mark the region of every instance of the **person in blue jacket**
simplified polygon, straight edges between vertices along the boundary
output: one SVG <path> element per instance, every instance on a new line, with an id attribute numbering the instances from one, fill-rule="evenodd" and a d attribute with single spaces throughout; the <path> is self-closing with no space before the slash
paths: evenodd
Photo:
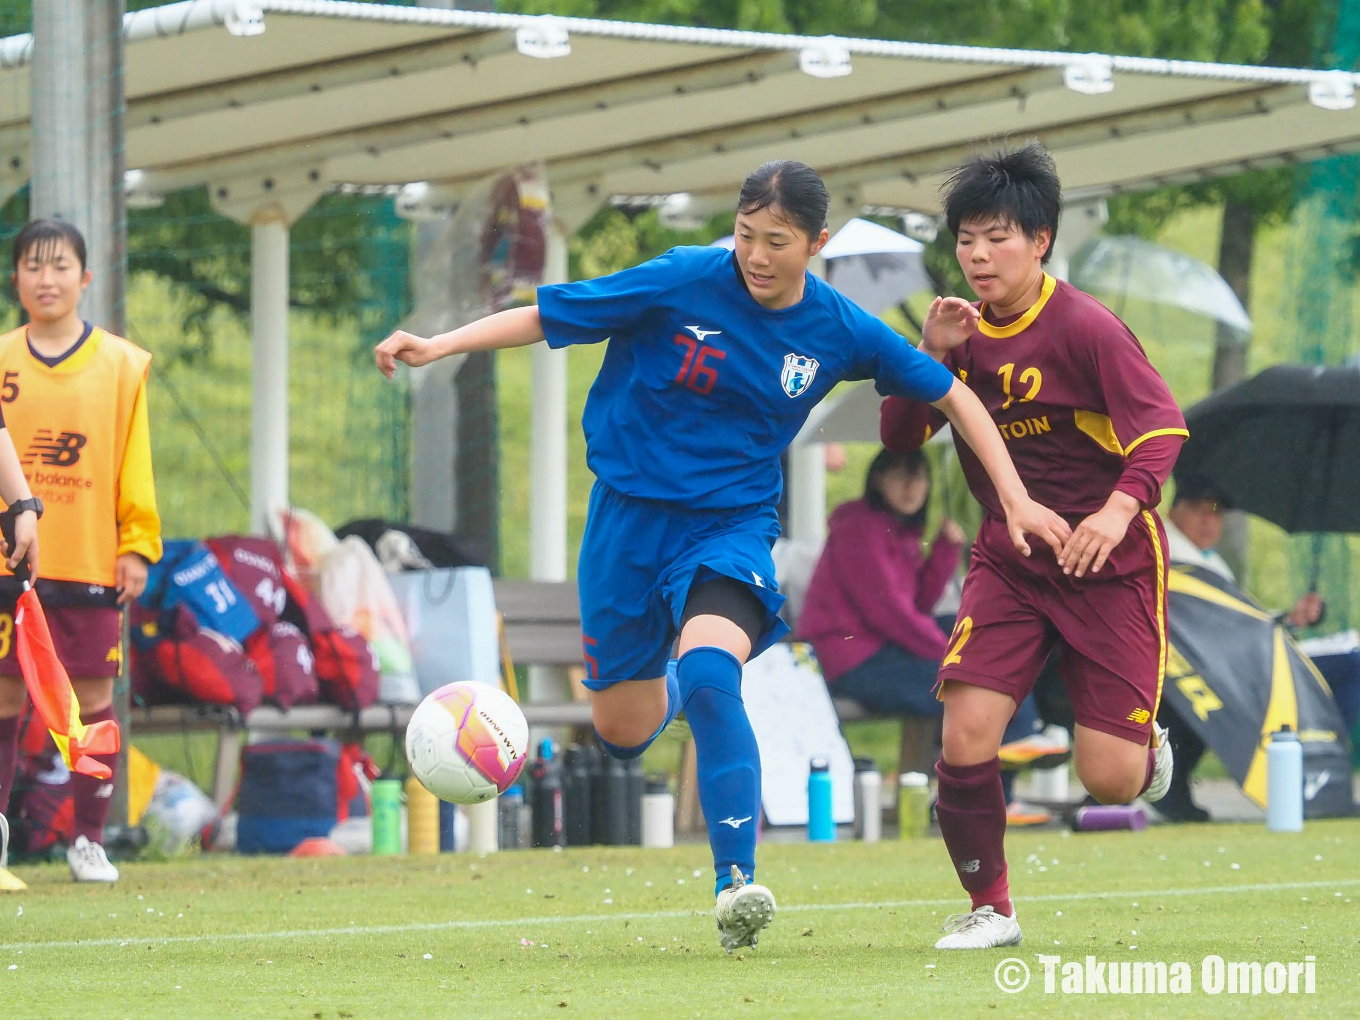
<path id="1" fill-rule="evenodd" d="M 1011 540 L 1027 555 L 1026 533 L 1060 550 L 1070 531 L 1060 517 L 1030 500 L 987 413 L 971 392 L 943 367 L 807 271 L 826 242 L 829 195 L 819 175 L 802 163 L 774 160 L 748 176 L 737 200 L 734 252 L 715 247 L 678 247 L 636 267 L 593 280 L 540 287 L 537 306 L 505 310 L 431 339 L 396 331 L 374 349 L 377 365 L 390 379 L 398 361 L 414 367 L 457 354 L 527 345 L 545 340 L 553 348 L 606 341 L 608 346 L 583 414 L 588 466 L 595 476 L 578 566 L 584 647 L 594 724 L 602 745 L 617 758 L 640 756 L 683 707 L 696 744 L 698 785 L 717 875 L 715 915 L 724 948 L 754 945 L 776 910 L 773 893 L 753 881 L 761 780 L 758 748 L 741 696 L 742 665 L 786 633 L 770 550 L 779 530 L 775 508 L 782 490 L 780 459 L 815 405 L 843 380 L 874 379 L 880 392 L 930 402 L 944 413 L 979 456 L 1002 493 Z"/>

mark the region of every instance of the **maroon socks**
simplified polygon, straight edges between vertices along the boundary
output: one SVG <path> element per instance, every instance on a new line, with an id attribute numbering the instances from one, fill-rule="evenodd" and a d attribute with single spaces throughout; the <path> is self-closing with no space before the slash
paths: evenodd
<path id="1" fill-rule="evenodd" d="M 118 762 L 118 754 L 98 755 L 93 757 L 113 770 L 115 775 L 107 779 L 98 779 L 78 773 L 71 773 L 74 818 L 73 839 L 83 835 L 91 842 L 102 843 L 104 826 L 109 812 Z M 87 726 L 102 720 L 112 720 L 117 717 L 111 704 L 99 712 L 82 712 L 82 722 Z"/>
<path id="2" fill-rule="evenodd" d="M 0 719 L 0 813 L 7 813 L 7 806 L 16 770 L 19 717 Z"/>
<path id="3" fill-rule="evenodd" d="M 1013 908 L 1010 900 L 1004 846 L 1006 823 L 1006 803 L 1002 788 L 999 757 L 986 762 L 968 766 L 951 766 L 942 759 L 934 767 L 938 778 L 937 819 L 945 843 L 963 886 L 971 894 L 973 910 L 989 904 L 999 913 L 1012 917 Z"/>

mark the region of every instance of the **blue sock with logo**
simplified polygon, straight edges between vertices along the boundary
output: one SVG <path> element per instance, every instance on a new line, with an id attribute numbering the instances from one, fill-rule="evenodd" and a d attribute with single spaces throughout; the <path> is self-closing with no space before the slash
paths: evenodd
<path id="1" fill-rule="evenodd" d="M 686 715 L 696 745 L 698 794 L 709 833 L 716 875 L 715 894 L 731 884 L 731 865 L 737 865 L 749 881 L 754 876 L 757 827 L 760 808 L 761 771 L 758 747 L 740 693 L 742 665 L 732 654 L 718 647 L 691 648 L 678 662 L 679 685 Z"/>
<path id="2" fill-rule="evenodd" d="M 666 673 L 666 683 L 668 703 L 665 717 L 656 731 L 641 744 L 633 747 L 626 747 L 610 743 L 602 738 L 597 731 L 595 737 L 609 755 L 617 759 L 626 760 L 640 757 L 668 726 L 679 712 L 681 705 L 676 660 L 669 660 Z"/>

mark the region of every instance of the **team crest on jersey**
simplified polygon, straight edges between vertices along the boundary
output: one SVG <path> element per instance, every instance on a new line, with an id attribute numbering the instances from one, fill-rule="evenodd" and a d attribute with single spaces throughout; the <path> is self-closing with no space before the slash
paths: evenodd
<path id="1" fill-rule="evenodd" d="M 782 388 L 791 399 L 800 396 L 810 387 L 820 364 L 816 359 L 804 357 L 791 353 L 785 356 L 781 379 Z"/>

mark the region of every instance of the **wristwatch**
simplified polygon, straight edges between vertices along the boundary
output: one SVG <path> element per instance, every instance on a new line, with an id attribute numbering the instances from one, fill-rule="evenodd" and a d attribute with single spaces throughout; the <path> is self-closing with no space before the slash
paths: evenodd
<path id="1" fill-rule="evenodd" d="M 36 517 L 40 519 L 43 515 L 44 511 L 44 507 L 41 499 L 34 497 L 29 498 L 16 501 L 9 505 L 9 510 L 16 516 L 22 513 L 30 511 L 34 512 Z"/>

